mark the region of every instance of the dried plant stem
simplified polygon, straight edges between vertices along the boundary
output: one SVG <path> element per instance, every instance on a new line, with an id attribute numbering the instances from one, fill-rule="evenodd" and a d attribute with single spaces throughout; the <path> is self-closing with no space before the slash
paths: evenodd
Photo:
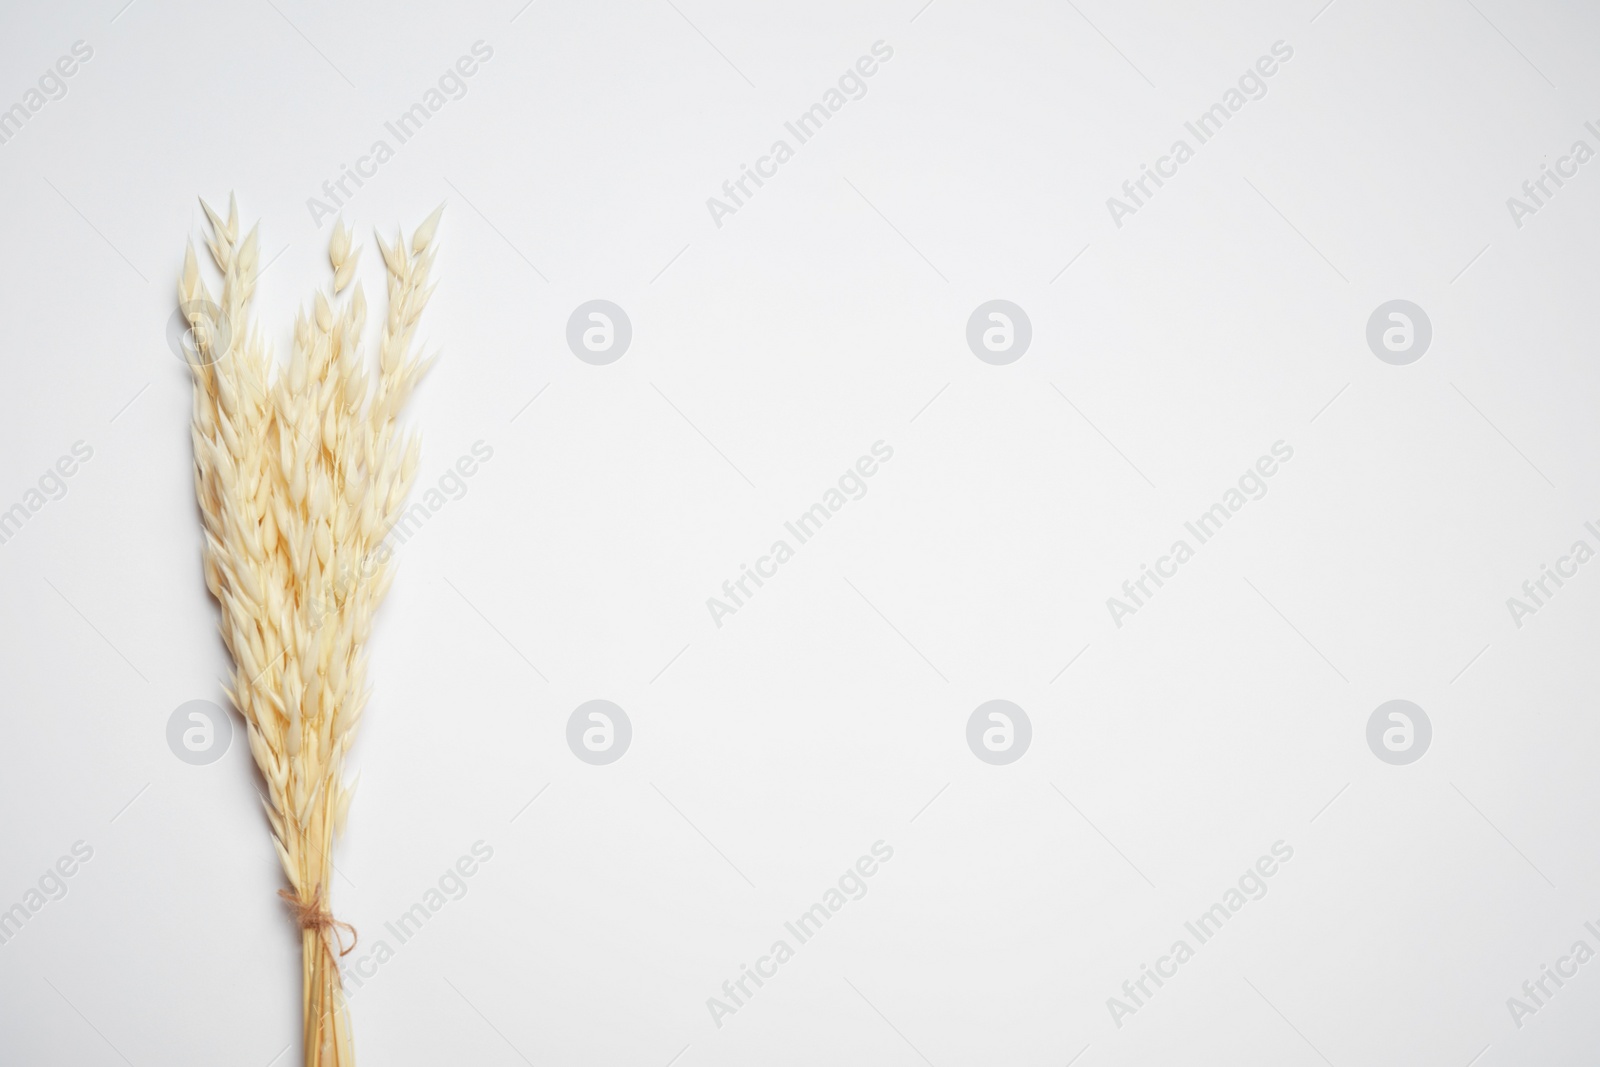
<path id="1" fill-rule="evenodd" d="M 350 287 L 359 255 L 342 223 L 336 226 L 328 249 L 334 281 L 295 322 L 293 349 L 287 368 L 276 369 L 250 311 L 259 269 L 256 232 L 239 238 L 237 204 L 231 201 L 226 220 L 207 206 L 209 250 L 223 281 L 215 303 L 202 280 L 193 247 L 186 256 L 178 297 L 192 327 L 193 420 L 196 490 L 205 532 L 204 569 L 207 585 L 222 607 L 221 633 L 234 661 L 229 694 L 246 723 L 250 749 L 266 784 L 265 810 L 289 889 L 283 892 L 302 928 L 305 1067 L 349 1067 L 354 1063 L 338 958 L 354 945 L 354 930 L 331 915 L 332 841 L 342 830 L 355 784 L 344 782 L 343 764 L 368 698 L 366 639 L 392 576 L 383 539 L 399 515 L 416 472 L 419 440 L 401 435 L 396 422 L 411 391 L 432 363 L 412 351 L 414 330 L 429 296 L 437 211 L 407 241 L 378 242 L 388 274 L 388 312 L 381 334 L 376 377 L 370 376 L 360 350 L 367 308 L 360 284 Z"/>

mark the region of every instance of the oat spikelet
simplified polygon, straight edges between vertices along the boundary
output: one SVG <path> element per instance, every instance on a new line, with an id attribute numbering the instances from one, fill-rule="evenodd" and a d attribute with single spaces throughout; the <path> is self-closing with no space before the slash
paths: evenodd
<path id="1" fill-rule="evenodd" d="M 209 255 L 221 274 L 220 294 L 208 291 L 192 245 L 185 258 L 177 295 L 192 327 L 193 426 L 196 492 L 204 523 L 204 579 L 221 607 L 220 630 L 234 661 L 229 694 L 246 723 L 250 750 L 266 784 L 265 807 L 274 845 L 289 886 L 284 893 L 303 932 L 305 1067 L 351 1067 L 349 1019 L 336 960 L 354 934 L 329 911 L 332 838 L 342 830 L 354 786 L 344 782 L 343 764 L 368 698 L 366 640 L 391 576 L 383 538 L 400 514 L 416 472 L 419 440 L 402 432 L 397 422 L 410 393 L 431 364 L 412 349 L 414 332 L 430 293 L 437 211 L 406 240 L 380 246 L 388 277 L 388 305 L 375 368 L 370 368 L 360 345 L 368 306 L 355 273 L 360 251 L 341 222 L 328 245 L 332 280 L 296 318 L 291 359 L 277 368 L 250 313 L 260 265 L 256 230 L 240 238 L 237 204 L 231 196 L 226 218 L 205 204 Z"/>

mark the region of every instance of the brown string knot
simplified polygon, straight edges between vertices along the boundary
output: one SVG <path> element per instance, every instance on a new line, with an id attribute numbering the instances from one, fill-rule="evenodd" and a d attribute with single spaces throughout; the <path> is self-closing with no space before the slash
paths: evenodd
<path id="1" fill-rule="evenodd" d="M 290 890 L 279 890 L 278 895 L 290 905 L 302 929 L 318 931 L 331 957 L 335 945 L 339 948 L 338 956 L 342 957 L 353 951 L 357 943 L 357 932 L 353 925 L 345 921 L 335 919 L 325 903 L 323 888 L 319 883 L 311 901 L 307 902 Z M 350 938 L 349 947 L 344 946 L 343 937 L 347 931 Z"/>

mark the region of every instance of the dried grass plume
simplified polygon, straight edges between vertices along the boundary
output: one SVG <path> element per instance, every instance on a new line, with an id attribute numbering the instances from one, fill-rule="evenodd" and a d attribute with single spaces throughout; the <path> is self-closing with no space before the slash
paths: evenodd
<path id="1" fill-rule="evenodd" d="M 329 903 L 332 839 L 343 827 L 355 784 L 344 781 L 343 765 L 369 697 L 366 640 L 392 577 L 382 539 L 400 514 L 417 469 L 420 440 L 397 425 L 408 398 L 433 361 L 412 350 L 415 328 L 432 291 L 433 239 L 442 208 L 391 246 L 376 238 L 387 272 L 388 305 L 374 368 L 361 350 L 368 305 L 355 275 L 360 252 L 341 221 L 328 244 L 333 279 L 296 318 L 290 360 L 278 367 L 251 315 L 259 268 L 257 231 L 240 238 L 237 204 L 231 197 L 226 219 L 202 202 L 209 224 L 207 245 L 222 282 L 215 298 L 205 284 L 193 246 L 187 249 L 177 295 L 191 326 L 195 487 L 204 528 L 203 568 L 208 589 L 221 605 L 221 633 L 234 662 L 229 694 L 246 723 L 250 750 L 266 784 L 265 811 L 288 887 L 283 893 L 302 932 L 306 1067 L 348 1067 L 353 1063 L 348 1016 L 336 957 L 352 948 L 354 931 L 333 918 Z"/>

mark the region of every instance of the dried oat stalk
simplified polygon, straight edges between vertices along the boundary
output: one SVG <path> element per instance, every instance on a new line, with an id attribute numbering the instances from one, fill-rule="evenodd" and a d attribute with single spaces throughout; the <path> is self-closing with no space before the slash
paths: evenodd
<path id="1" fill-rule="evenodd" d="M 247 724 L 250 749 L 266 785 L 265 810 L 289 889 L 282 891 L 302 929 L 304 990 L 304 1061 L 307 1067 L 347 1067 L 352 1064 L 349 1021 L 336 959 L 353 946 L 354 931 L 330 915 L 332 839 L 342 829 L 355 783 L 345 784 L 342 767 L 368 699 L 366 640 L 392 576 L 382 540 L 402 509 L 416 470 L 420 440 L 401 431 L 396 419 L 431 362 L 412 350 L 414 331 L 429 296 L 437 211 L 407 241 L 378 242 L 388 274 L 388 309 L 374 374 L 360 345 L 368 308 L 359 283 L 351 285 L 359 255 L 341 222 L 330 239 L 331 284 L 295 322 L 292 355 L 286 367 L 277 367 L 250 315 L 259 264 L 256 230 L 240 239 L 237 205 L 231 198 L 226 220 L 206 205 L 209 252 L 223 278 L 215 300 L 202 280 L 193 245 L 187 251 L 179 287 L 180 304 L 192 327 L 193 423 L 196 492 L 204 523 L 204 579 L 221 606 L 221 633 L 234 661 L 229 694 Z"/>

